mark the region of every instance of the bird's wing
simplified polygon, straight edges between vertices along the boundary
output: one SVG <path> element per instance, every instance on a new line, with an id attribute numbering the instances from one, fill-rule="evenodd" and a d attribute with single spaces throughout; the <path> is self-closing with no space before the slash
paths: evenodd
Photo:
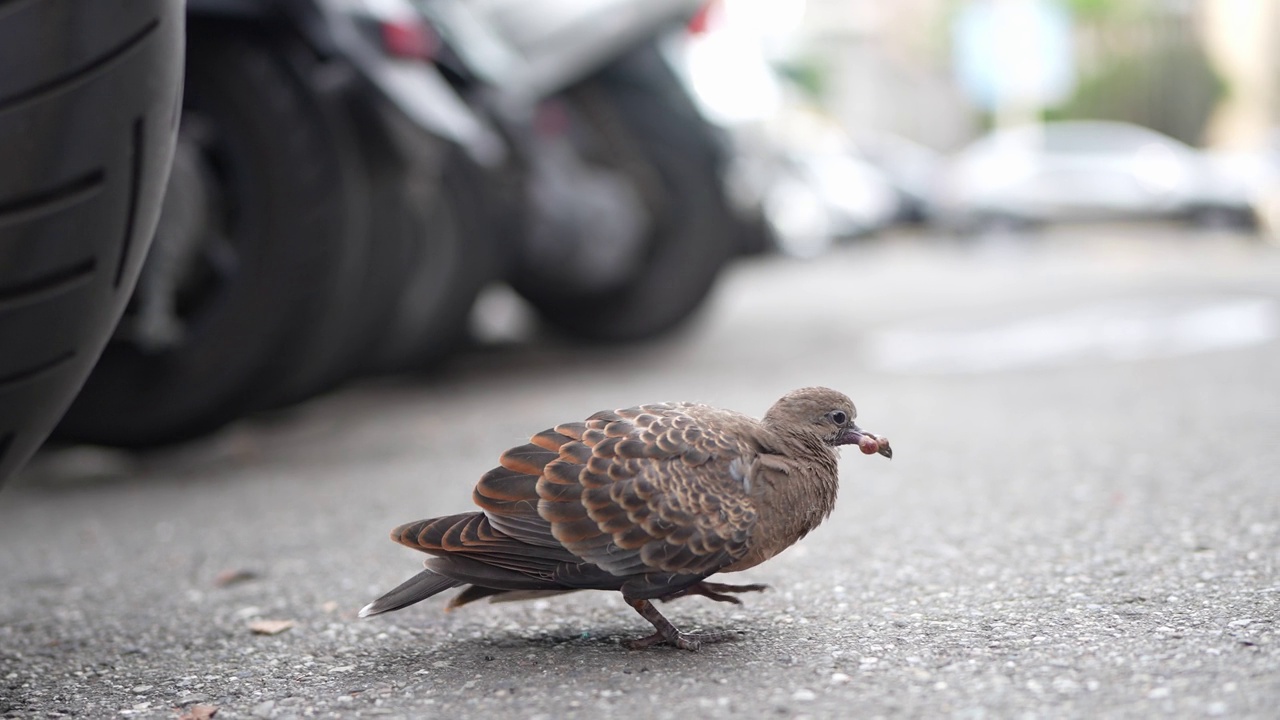
<path id="1" fill-rule="evenodd" d="M 556 576 L 569 584 L 580 575 L 583 583 L 599 581 L 597 568 L 617 577 L 662 573 L 683 576 L 709 574 L 743 556 L 756 514 L 745 487 L 745 470 L 757 451 L 739 430 L 753 421 L 743 416 L 691 405 L 650 405 L 596 414 L 583 423 L 564 424 L 534 436 L 530 443 L 505 452 L 499 466 L 485 475 L 476 486 L 474 498 L 495 530 L 543 552 L 567 551 L 580 560 L 576 566 L 560 568 Z"/>
<path id="2" fill-rule="evenodd" d="M 581 563 L 580 559 L 561 546 L 531 545 L 495 529 L 487 515 L 472 512 L 408 523 L 393 530 L 392 539 L 409 547 L 452 561 L 460 568 L 469 568 L 471 573 L 450 572 L 451 565 L 438 566 L 428 560 L 428 566 L 456 579 L 469 581 L 477 569 L 466 558 L 472 558 L 493 570 L 490 587 L 526 587 L 530 580 L 551 582 L 553 574 L 563 565 Z"/>

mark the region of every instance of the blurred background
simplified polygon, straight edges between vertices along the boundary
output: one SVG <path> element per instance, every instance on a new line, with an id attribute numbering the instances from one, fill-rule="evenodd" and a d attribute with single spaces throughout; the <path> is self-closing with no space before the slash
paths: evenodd
<path id="1" fill-rule="evenodd" d="M 96 367 L 53 434 L 58 441 L 147 448 L 197 438 L 239 418 L 292 405 L 362 376 L 433 373 L 476 346 L 542 337 L 599 345 L 647 342 L 684 328 L 712 292 L 722 271 L 748 257 L 813 258 L 853 242 L 959 242 L 971 247 L 1073 223 L 1161 222 L 1165 234 L 1223 232 L 1270 245 L 1280 220 L 1280 135 L 1277 131 L 1280 9 L 1265 0 L 912 0 L 901 2 L 690 0 L 517 3 L 498 0 L 319 0 L 308 2 L 192 0 L 186 6 L 185 90 L 165 197 L 146 265 L 121 267 L 125 288 L 138 281 Z M 7 468 L 36 448 L 42 429 L 21 432 Z M 11 267 L 31 265 L 36 249 L 11 251 Z M 30 239 L 51 228 L 18 228 Z M 43 287 L 40 276 L 16 287 Z"/>

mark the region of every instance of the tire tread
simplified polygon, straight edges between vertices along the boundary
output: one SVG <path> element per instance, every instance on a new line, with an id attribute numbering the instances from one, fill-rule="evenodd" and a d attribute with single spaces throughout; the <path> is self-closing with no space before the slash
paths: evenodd
<path id="1" fill-rule="evenodd" d="M 184 16 L 182 0 L 131 0 L 114 5 L 78 0 L 11 0 L 0 7 L 0 129 L 4 161 L 0 163 L 0 486 L 38 449 L 82 385 L 124 309 L 150 241 L 176 132 L 174 109 L 181 94 Z"/>
<path id="2" fill-rule="evenodd" d="M 13 110 L 25 105 L 44 101 L 74 89 L 82 84 L 110 71 L 114 64 L 125 57 L 129 52 L 141 44 L 159 28 L 160 20 L 156 17 L 116 45 L 87 63 L 75 69 L 0 99 L 0 114 Z"/>

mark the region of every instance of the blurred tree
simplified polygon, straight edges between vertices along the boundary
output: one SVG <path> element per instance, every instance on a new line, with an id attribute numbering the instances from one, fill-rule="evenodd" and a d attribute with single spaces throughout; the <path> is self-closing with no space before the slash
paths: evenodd
<path id="1" fill-rule="evenodd" d="M 1224 95 L 1226 87 L 1219 75 L 1215 72 L 1200 48 L 1181 44 L 1167 44 L 1127 56 L 1112 59 L 1082 81 L 1071 99 L 1045 113 L 1045 119 L 1106 119 L 1127 121 L 1146 126 L 1192 144 L 1199 143 L 1214 108 Z"/>
<path id="2" fill-rule="evenodd" d="M 775 67 L 780 75 L 802 91 L 808 100 L 819 101 L 824 98 L 828 89 L 828 69 L 817 60 L 810 57 L 802 57 L 776 63 Z"/>
<path id="3" fill-rule="evenodd" d="M 1082 79 L 1071 99 L 1045 112 L 1045 119 L 1111 119 L 1138 123 L 1192 144 L 1199 144 L 1214 108 L 1227 92 L 1226 82 L 1213 68 L 1199 40 L 1186 4 L 1138 0 L 1115 2 L 1108 0 L 1062 0 L 1076 17 Z"/>
<path id="4" fill-rule="evenodd" d="M 1118 2 L 1114 0 L 1060 0 L 1079 22 L 1089 24 L 1100 24 L 1113 23 L 1141 16 L 1152 11 L 1152 7 L 1156 4 L 1150 0 L 1122 0 Z"/>

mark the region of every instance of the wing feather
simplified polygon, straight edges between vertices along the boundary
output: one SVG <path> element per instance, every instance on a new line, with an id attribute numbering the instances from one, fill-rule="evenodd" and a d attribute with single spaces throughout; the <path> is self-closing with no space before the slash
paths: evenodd
<path id="1" fill-rule="evenodd" d="M 760 452 L 748 434 L 723 429 L 750 427 L 751 419 L 700 405 L 662 404 L 597 413 L 584 422 L 562 424 L 533 436 L 529 443 L 508 450 L 476 486 L 473 498 L 482 511 L 410 523 L 392 532 L 397 541 L 436 556 L 428 565 L 435 573 L 501 591 L 552 588 L 628 588 L 639 597 L 658 597 L 727 566 L 742 556 L 757 515 L 742 480 L 742 471 Z"/>

